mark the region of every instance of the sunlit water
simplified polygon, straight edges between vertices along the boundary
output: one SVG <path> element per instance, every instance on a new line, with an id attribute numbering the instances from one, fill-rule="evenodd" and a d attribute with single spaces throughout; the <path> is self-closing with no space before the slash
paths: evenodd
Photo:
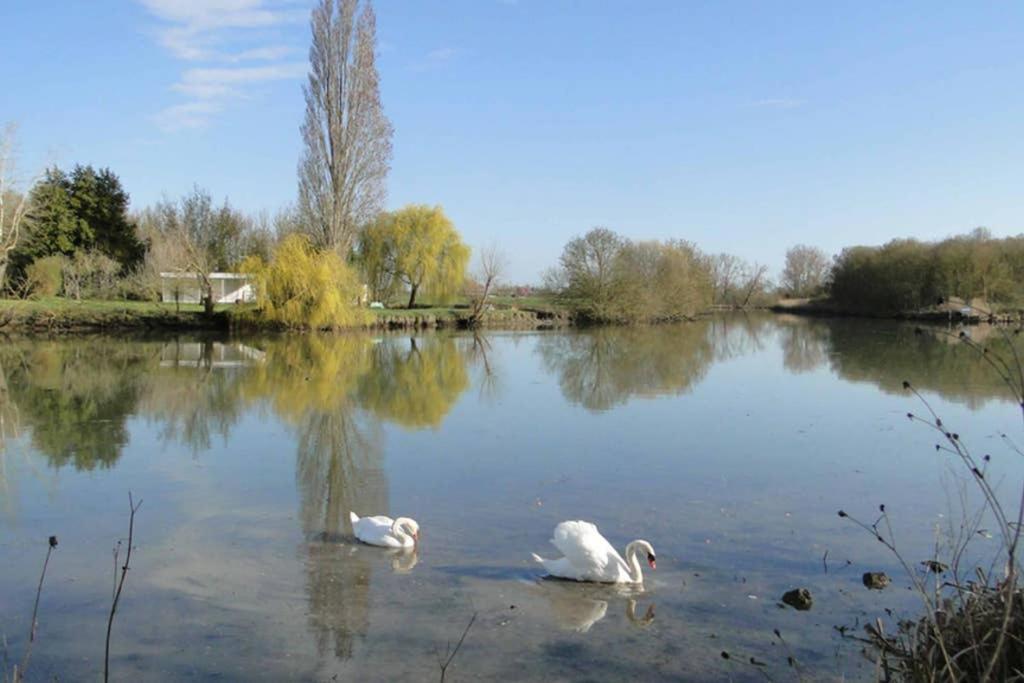
<path id="1" fill-rule="evenodd" d="M 94 680 L 100 673 L 114 566 L 112 548 L 128 531 L 128 491 L 143 502 L 136 521 L 136 545 L 113 635 L 111 667 L 117 680 L 438 680 L 441 660 L 477 616 L 445 680 L 763 680 L 751 656 L 776 680 L 871 680 L 873 667 L 833 626 L 859 627 L 890 608 L 912 617 L 919 607 L 895 561 L 873 538 L 835 514 L 840 507 L 870 522 L 885 502 L 902 552 L 913 561 L 930 557 L 936 529 L 948 526 L 960 471 L 934 449 L 935 435 L 904 417 L 922 406 L 900 389 L 908 378 L 969 443 L 990 453 L 1008 491 L 1019 485 L 1022 469 L 998 442 L 999 431 L 1020 432 L 1021 415 L 996 377 L 967 349 L 939 333 L 914 334 L 910 326 L 862 321 L 823 321 L 761 315 L 651 328 L 515 333 L 247 338 L 5 340 L 0 345 L 0 628 L 7 637 L 9 666 L 24 653 L 36 584 L 50 534 L 59 536 L 43 590 L 29 680 Z M 640 591 L 543 580 L 529 553 L 558 554 L 547 542 L 557 521 L 576 518 L 594 521 L 617 548 L 640 536 L 655 544 L 659 563 Z M 348 512 L 414 516 L 424 530 L 417 555 L 400 555 L 354 543 Z M 811 588 L 815 605 L 807 613 L 780 606 L 781 593 L 798 586 Z M 896 579 L 888 590 L 873 593 L 860 584 L 866 570 L 885 570 Z"/>

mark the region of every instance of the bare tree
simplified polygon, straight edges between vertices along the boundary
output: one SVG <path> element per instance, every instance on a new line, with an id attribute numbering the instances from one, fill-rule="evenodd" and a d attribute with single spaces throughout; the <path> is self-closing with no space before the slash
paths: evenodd
<path id="1" fill-rule="evenodd" d="M 12 123 L 6 125 L 0 136 L 0 289 L 3 286 L 11 252 L 15 249 L 21 236 L 21 228 L 28 204 L 28 200 L 33 182 L 20 193 L 16 190 L 15 145 L 16 126 Z"/>
<path id="2" fill-rule="evenodd" d="M 763 292 L 768 288 L 767 278 L 768 266 L 756 262 L 744 266 L 742 273 L 741 295 L 737 297 L 739 308 L 745 308 L 750 305 L 752 299 L 756 293 Z"/>
<path id="3" fill-rule="evenodd" d="M 375 15 L 369 0 L 319 0 L 311 15 L 312 43 L 309 54 L 310 71 L 304 91 L 306 103 L 306 117 L 301 129 L 305 150 L 299 165 L 299 207 L 307 230 L 317 246 L 335 249 L 344 256 L 348 254 L 360 225 L 370 220 L 382 208 L 391 154 L 392 127 L 382 110 L 379 88 L 379 77 L 375 62 Z"/>
<path id="4" fill-rule="evenodd" d="M 820 293 L 824 288 L 830 269 L 830 261 L 825 252 L 818 248 L 806 245 L 796 245 L 788 250 L 786 254 L 786 263 L 781 276 L 781 286 L 791 295 L 797 297 L 809 297 Z"/>
<path id="5" fill-rule="evenodd" d="M 737 285 L 745 266 L 741 258 L 727 253 L 718 253 L 709 258 L 713 284 L 713 304 L 732 304 L 733 290 Z"/>
<path id="6" fill-rule="evenodd" d="M 507 267 L 507 258 L 497 245 L 493 244 L 480 250 L 479 262 L 473 278 L 474 282 L 470 295 L 472 311 L 470 320 L 473 324 L 478 323 L 482 318 L 486 308 L 488 298 L 492 291 L 498 284 L 503 276 Z"/>

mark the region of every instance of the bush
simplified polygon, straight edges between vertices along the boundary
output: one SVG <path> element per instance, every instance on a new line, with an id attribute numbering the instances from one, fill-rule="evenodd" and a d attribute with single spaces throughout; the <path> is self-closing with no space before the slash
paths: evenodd
<path id="1" fill-rule="evenodd" d="M 713 286 L 709 263 L 691 243 L 679 240 L 665 242 L 653 241 L 635 242 L 624 239 L 606 228 L 595 228 L 583 236 L 571 240 L 564 249 L 558 267 L 546 276 L 546 285 L 556 293 L 556 297 L 579 317 L 593 321 L 634 323 L 688 319 L 708 308 L 711 303 Z"/>
<path id="2" fill-rule="evenodd" d="M 275 323 L 288 327 L 321 329 L 346 327 L 361 324 L 368 320 L 368 314 L 357 305 L 362 289 L 353 270 L 333 251 L 319 251 L 313 247 L 305 236 L 294 234 L 285 238 L 275 250 L 271 262 L 267 265 L 258 257 L 250 257 L 243 262 L 241 270 L 252 275 L 256 282 L 257 316 L 263 321 Z"/>
<path id="3" fill-rule="evenodd" d="M 118 272 L 122 269 L 119 263 L 99 251 L 77 251 L 71 259 L 63 258 L 62 271 L 65 295 L 79 300 L 83 298 L 115 298 L 119 292 Z"/>
<path id="4" fill-rule="evenodd" d="M 63 270 L 67 259 L 63 256 L 58 254 L 37 259 L 30 264 L 26 269 L 25 291 L 32 297 L 52 297 L 60 294 L 63 283 Z"/>

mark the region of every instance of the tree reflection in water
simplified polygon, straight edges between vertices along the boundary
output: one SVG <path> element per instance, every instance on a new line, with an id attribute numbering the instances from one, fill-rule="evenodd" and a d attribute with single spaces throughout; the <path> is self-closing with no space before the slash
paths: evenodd
<path id="1" fill-rule="evenodd" d="M 560 387 L 566 399 L 593 411 L 606 410 L 626 402 L 632 397 L 685 393 L 704 377 L 714 358 L 714 349 L 709 332 L 711 328 L 707 320 L 693 323 L 658 327 L 616 327 L 542 336 L 538 342 L 538 350 L 547 368 L 558 375 Z"/>
<path id="2" fill-rule="evenodd" d="M 358 389 L 358 399 L 361 405 L 380 419 L 396 423 L 411 430 L 439 426 L 456 401 L 469 386 L 466 359 L 453 337 L 440 335 L 421 339 L 410 337 L 405 345 L 398 339 L 387 340 L 373 347 L 373 372 L 364 375 Z"/>

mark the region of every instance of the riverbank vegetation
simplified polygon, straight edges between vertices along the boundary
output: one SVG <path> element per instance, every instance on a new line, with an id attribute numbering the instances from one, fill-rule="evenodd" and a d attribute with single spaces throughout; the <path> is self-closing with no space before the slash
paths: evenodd
<path id="1" fill-rule="evenodd" d="M 923 242 L 911 239 L 894 240 L 879 247 L 851 247 L 843 250 L 836 259 L 831 274 L 830 297 L 840 306 L 856 312 L 897 313 L 922 309 L 954 296 L 968 302 L 978 299 L 1001 308 L 1018 308 L 1024 301 L 1024 236 L 996 238 L 987 230 L 980 228 L 968 234 L 951 237 L 937 242 Z"/>
<path id="2" fill-rule="evenodd" d="M 894 555 L 904 569 L 913 589 L 923 601 L 924 615 L 899 621 L 887 632 L 881 618 L 866 627 L 867 641 L 887 680 L 916 681 L 1000 681 L 1019 680 L 1024 669 L 1024 643 L 1019 639 L 1024 627 L 1024 591 L 1019 584 L 1022 568 L 1019 551 L 1024 515 L 1024 486 L 1013 483 L 1008 497 L 1001 492 L 1003 463 L 1023 457 L 1024 452 L 1011 437 L 1001 433 L 1001 448 L 980 450 L 970 447 L 968 438 L 946 422 L 911 382 L 903 380 L 902 387 L 919 401 L 920 412 L 907 412 L 907 418 L 936 434 L 935 452 L 941 457 L 950 459 L 962 476 L 958 489 L 959 513 L 944 533 L 937 529 L 934 556 L 918 565 L 905 557 L 897 545 L 885 505 L 879 505 L 880 516 L 872 523 L 864 523 L 841 509 L 838 516 L 852 521 L 874 537 Z M 1024 411 L 1024 368 L 1017 345 L 1019 329 L 1012 331 L 998 327 L 999 346 L 979 342 L 963 332 L 955 337 L 973 352 L 975 363 L 988 365 L 1001 378 L 1009 398 Z M 997 539 L 995 550 L 978 549 L 978 537 Z"/>
<path id="3" fill-rule="evenodd" d="M 567 307 L 574 315 L 587 321 L 636 323 L 690 319 L 711 305 L 713 290 L 712 274 L 708 262 L 692 243 L 676 240 L 664 242 L 627 240 L 607 228 L 595 228 L 584 235 L 573 239 L 565 246 L 557 267 L 546 275 L 546 285 L 558 301 Z"/>

